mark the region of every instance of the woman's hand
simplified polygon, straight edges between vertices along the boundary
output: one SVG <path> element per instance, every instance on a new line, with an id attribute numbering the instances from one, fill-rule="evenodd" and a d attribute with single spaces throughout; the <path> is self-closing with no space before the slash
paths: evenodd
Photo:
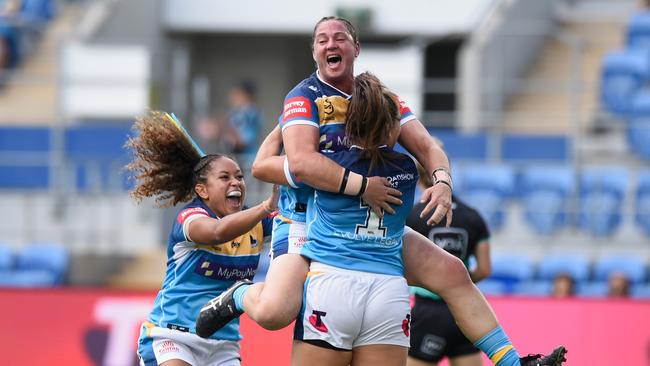
<path id="1" fill-rule="evenodd" d="M 274 183 L 272 190 L 272 194 L 263 202 L 263 206 L 266 212 L 270 214 L 271 213 L 277 210 L 278 206 L 279 196 L 279 186 L 275 184 Z"/>
<path id="2" fill-rule="evenodd" d="M 395 213 L 394 209 L 390 206 L 392 204 L 399 205 L 403 204 L 400 198 L 402 194 L 399 190 L 392 188 L 387 179 L 379 176 L 375 176 L 367 178 L 368 182 L 367 183 L 366 189 L 362 196 L 365 203 L 369 205 L 374 212 L 381 218 L 383 218 L 384 212 L 391 214 Z"/>
<path id="3" fill-rule="evenodd" d="M 425 218 L 435 207 L 435 210 L 431 216 L 427 221 L 427 225 L 433 225 L 439 223 L 442 219 L 446 217 L 446 225 L 448 228 L 451 224 L 452 218 L 451 201 L 452 203 L 452 190 L 448 185 L 440 183 L 426 189 L 422 194 L 420 202 L 429 202 L 422 211 L 419 218 Z"/>

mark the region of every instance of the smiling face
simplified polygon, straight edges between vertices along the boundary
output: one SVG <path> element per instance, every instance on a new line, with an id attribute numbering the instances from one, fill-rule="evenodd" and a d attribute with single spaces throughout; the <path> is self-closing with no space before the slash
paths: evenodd
<path id="1" fill-rule="evenodd" d="M 354 81 L 353 69 L 355 58 L 359 55 L 360 47 L 341 20 L 327 20 L 319 23 L 314 32 L 314 41 L 312 55 L 317 65 L 321 78 L 328 83 L 343 91 L 351 94 Z"/>
<path id="2" fill-rule="evenodd" d="M 243 179 L 243 175 L 237 163 L 231 159 L 226 157 L 220 157 L 209 164 L 205 183 L 197 183 L 195 188 L 197 193 L 203 200 L 217 215 L 221 217 L 241 211 L 245 196 L 245 184 Z"/>

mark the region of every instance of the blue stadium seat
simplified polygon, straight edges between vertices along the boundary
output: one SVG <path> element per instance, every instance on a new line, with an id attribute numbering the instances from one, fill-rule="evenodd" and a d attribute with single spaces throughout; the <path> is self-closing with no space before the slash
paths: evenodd
<path id="1" fill-rule="evenodd" d="M 629 279 L 632 284 L 641 283 L 645 281 L 647 277 L 647 263 L 645 259 L 634 253 L 626 254 L 619 254 L 621 253 L 605 256 L 596 261 L 594 265 L 594 277 L 595 281 L 607 281 L 610 275 L 615 272 L 621 272 Z"/>
<path id="2" fill-rule="evenodd" d="M 65 154 L 67 162 L 71 165 L 76 187 L 81 191 L 110 189 L 125 190 L 131 188 L 122 170 L 123 166 L 129 159 L 127 151 L 124 146 L 131 132 L 131 123 L 113 123 L 109 124 L 96 124 L 79 126 L 68 129 L 65 134 Z"/>
<path id="3" fill-rule="evenodd" d="M 491 230 L 498 231 L 502 226 L 505 220 L 506 211 L 504 207 L 507 199 L 511 196 L 514 189 L 515 175 L 512 167 L 503 165 L 486 165 L 474 166 L 469 167 L 467 166 L 462 169 L 459 180 L 461 184 L 458 191 L 461 197 L 469 204 L 474 207 L 482 214 Z"/>
<path id="4" fill-rule="evenodd" d="M 607 54 L 604 59 L 601 74 L 600 97 L 601 103 L 607 111 L 617 115 L 624 116 L 630 112 L 632 98 L 638 91 L 650 75 L 650 55 L 645 51 L 623 50 Z"/>
<path id="5" fill-rule="evenodd" d="M 569 211 L 567 206 L 568 198 L 575 192 L 575 173 L 572 167 L 565 166 L 555 167 L 531 167 L 524 170 L 521 179 L 522 201 L 524 205 L 524 213 L 526 221 L 536 233 L 543 235 L 550 235 L 561 229 L 568 223 Z"/>
<path id="6" fill-rule="evenodd" d="M 482 293 L 487 296 L 498 296 L 506 294 L 508 292 L 505 284 L 501 281 L 487 279 L 483 279 L 485 280 L 480 281 L 476 284 Z"/>
<path id="7" fill-rule="evenodd" d="M 5 189 L 47 189 L 50 183 L 49 181 L 50 177 L 49 156 L 51 136 L 50 130 L 46 128 L 0 128 L 0 154 L 6 154 L 17 157 L 17 159 L 0 159 L 0 188 Z M 18 163 L 25 157 L 32 160 L 24 160 L 26 163 Z"/>
<path id="8" fill-rule="evenodd" d="M 643 50 L 650 50 L 650 12 L 640 12 L 633 15 L 627 25 L 626 43 L 628 48 Z"/>
<path id="9" fill-rule="evenodd" d="M 589 168 L 584 170 L 581 174 L 581 189 L 579 223 L 581 229 L 597 237 L 605 237 L 612 234 L 620 225 L 622 216 L 622 205 L 628 184 L 628 173 L 625 169 L 613 166 L 610 167 L 603 166 L 596 168 Z"/>
<path id="10" fill-rule="evenodd" d="M 633 99 L 630 113 L 627 124 L 627 141 L 629 149 L 643 159 L 650 159 L 650 91 L 641 91 Z"/>
<path id="11" fill-rule="evenodd" d="M 449 129 L 429 129 L 430 134 L 443 142 L 445 151 L 452 161 L 465 160 L 470 160 L 468 161 L 478 160 L 483 161 L 487 159 L 488 151 L 488 136 L 483 132 L 467 134 L 448 130 Z"/>
<path id="12" fill-rule="evenodd" d="M 548 255 L 540 260 L 538 266 L 538 278 L 542 280 L 552 281 L 559 275 L 564 274 L 573 278 L 575 282 L 583 282 L 587 281 L 590 275 L 590 260 L 585 254 L 578 252 L 564 252 Z"/>
<path id="13" fill-rule="evenodd" d="M 644 283 L 640 284 L 633 284 L 630 290 L 630 296 L 634 298 L 641 299 L 650 299 L 650 284 Z"/>
<path id="14" fill-rule="evenodd" d="M 69 262 L 69 255 L 65 247 L 59 244 L 34 244 L 24 248 L 24 249 L 18 253 L 16 271 L 23 271 L 46 271 L 51 274 L 53 284 L 59 285 L 64 284 L 68 270 Z"/>
<path id="15" fill-rule="evenodd" d="M 15 257 L 12 249 L 8 246 L 4 244 L 0 243 L 0 272 L 3 273 L 12 269 L 15 263 Z"/>
<path id="16" fill-rule="evenodd" d="M 637 183 L 635 214 L 635 220 L 638 226 L 644 234 L 650 236 L 650 170 L 639 172 Z"/>
<path id="17" fill-rule="evenodd" d="M 507 292 L 510 293 L 514 290 L 514 285 L 520 282 L 528 281 L 534 279 L 535 270 L 535 266 L 530 256 L 524 253 L 506 252 L 492 254 L 492 273 L 489 279 L 492 280 L 501 281 L 505 286 Z"/>
<path id="18" fill-rule="evenodd" d="M 0 277 L 0 287 L 13 287 L 24 288 L 47 287 L 52 287 L 60 284 L 57 280 L 56 276 L 50 271 L 46 270 L 16 270 L 3 273 Z"/>
<path id="19" fill-rule="evenodd" d="M 519 296 L 539 296 L 546 297 L 551 295 L 553 288 L 553 283 L 550 281 L 538 280 L 536 281 L 527 281 L 521 282 L 514 284 L 513 289 L 513 294 Z"/>
<path id="20" fill-rule="evenodd" d="M 580 297 L 597 298 L 602 298 L 607 296 L 608 288 L 607 282 L 599 281 L 595 282 L 590 282 L 576 283 L 576 296 Z"/>
<path id="21" fill-rule="evenodd" d="M 563 163 L 568 161 L 571 156 L 571 144 L 569 139 L 564 135 L 531 135 L 509 134 L 502 136 L 501 147 L 502 160 L 508 162 L 517 163 L 534 161 L 535 162 L 548 162 Z"/>

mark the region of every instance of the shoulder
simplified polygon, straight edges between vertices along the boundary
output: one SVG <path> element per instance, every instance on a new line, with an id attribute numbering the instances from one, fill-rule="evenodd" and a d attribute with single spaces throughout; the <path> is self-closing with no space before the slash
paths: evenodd
<path id="1" fill-rule="evenodd" d="M 317 81 L 315 77 L 311 76 L 298 83 L 293 89 L 291 89 L 285 98 L 285 104 L 288 99 L 292 98 L 303 97 L 314 99 L 317 95 L 319 89 Z"/>
<path id="2" fill-rule="evenodd" d="M 199 216 L 204 216 L 211 217 L 210 213 L 198 199 L 194 199 L 194 200 L 187 204 L 177 213 L 176 217 L 176 221 L 181 225 L 191 218 L 193 219 Z"/>

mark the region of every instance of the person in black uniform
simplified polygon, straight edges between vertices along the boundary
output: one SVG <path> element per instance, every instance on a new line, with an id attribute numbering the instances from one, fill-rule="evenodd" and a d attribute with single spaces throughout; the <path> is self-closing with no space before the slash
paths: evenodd
<path id="1" fill-rule="evenodd" d="M 422 288 L 412 287 L 415 299 L 411 317 L 411 340 L 407 366 L 437 365 L 440 360 L 446 356 L 452 366 L 482 366 L 481 352 L 463 334 L 458 327 L 446 303 L 437 295 Z M 430 226 L 419 216 L 426 203 L 419 203 L 414 206 L 407 220 L 407 225 L 427 237 L 439 246 L 462 260 L 467 267 L 469 259 L 473 254 L 476 259 L 476 266 L 469 271 L 471 278 L 475 283 L 489 276 L 491 271 L 489 231 L 484 220 L 476 210 L 452 195 L 453 220 L 450 227 L 445 227 L 444 223 Z M 424 190 L 432 184 L 429 175 L 421 173 L 419 183 Z"/>

